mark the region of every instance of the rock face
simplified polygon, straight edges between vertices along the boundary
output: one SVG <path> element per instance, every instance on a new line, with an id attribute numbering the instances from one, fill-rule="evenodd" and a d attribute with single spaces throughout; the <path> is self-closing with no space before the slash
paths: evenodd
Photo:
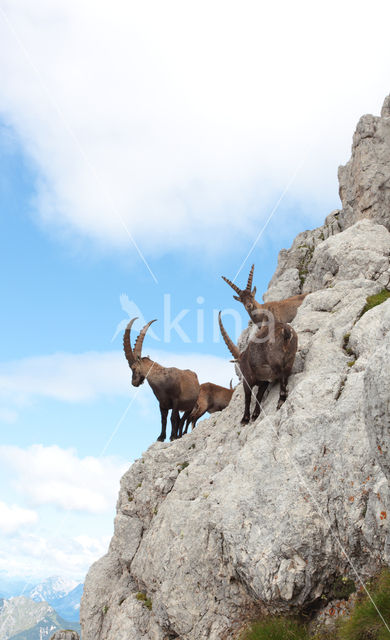
<path id="1" fill-rule="evenodd" d="M 50 640 L 80 640 L 78 633 L 74 631 L 68 630 L 62 630 L 56 632 L 52 635 Z"/>
<path id="2" fill-rule="evenodd" d="M 370 576 L 381 564 L 390 562 L 389 511 L 390 441 L 390 300 L 362 314 L 368 297 L 379 292 L 389 283 L 390 271 L 390 184 L 378 177 L 390 168 L 389 103 L 387 98 L 381 119 L 365 115 L 355 134 L 351 161 L 339 171 L 343 210 L 329 215 L 322 228 L 300 234 L 289 251 L 281 251 L 278 267 L 264 299 L 279 299 L 303 290 L 309 293 L 292 324 L 299 335 L 299 350 L 289 385 L 289 398 L 277 413 L 278 385 L 273 385 L 263 403 L 263 412 L 256 422 L 242 427 L 243 388 L 239 384 L 228 408 L 200 423 L 194 432 L 173 443 L 154 443 L 122 478 L 114 534 L 108 554 L 91 567 L 86 581 L 81 610 L 83 640 L 216 640 L 228 638 L 248 619 L 262 611 L 278 612 L 307 607 L 326 595 L 335 579 L 347 575 L 357 582 Z M 244 345 L 250 328 L 241 336 Z"/>

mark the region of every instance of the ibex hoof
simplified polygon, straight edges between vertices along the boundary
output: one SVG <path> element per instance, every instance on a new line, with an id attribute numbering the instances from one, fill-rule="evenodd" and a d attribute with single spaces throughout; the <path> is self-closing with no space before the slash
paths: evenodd
<path id="1" fill-rule="evenodd" d="M 241 421 L 241 424 L 244 425 L 249 423 L 249 418 L 245 417 L 243 417 Z"/>
<path id="2" fill-rule="evenodd" d="M 157 439 L 158 442 L 164 442 L 165 438 L 164 437 L 160 435 Z"/>

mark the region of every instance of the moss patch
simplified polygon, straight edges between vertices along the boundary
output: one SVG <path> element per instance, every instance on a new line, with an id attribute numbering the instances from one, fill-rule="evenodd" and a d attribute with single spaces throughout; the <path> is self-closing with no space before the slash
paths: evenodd
<path id="1" fill-rule="evenodd" d="M 142 592 L 138 592 L 136 595 L 136 599 L 142 603 L 148 610 L 151 610 L 152 608 L 152 600 L 148 597 L 146 593 Z"/>
<path id="2" fill-rule="evenodd" d="M 390 293 L 387 289 L 383 289 L 382 291 L 377 294 L 371 295 L 373 296 L 368 296 L 366 300 L 366 304 L 362 311 L 361 316 L 362 316 L 368 311 L 377 306 L 381 304 L 390 298 Z"/>
<path id="3" fill-rule="evenodd" d="M 178 464 L 179 468 L 179 473 L 189 466 L 189 462 L 188 461 L 184 461 L 186 462 L 180 463 Z"/>
<path id="4" fill-rule="evenodd" d="M 330 591 L 328 595 L 330 600 L 336 599 L 339 600 L 347 600 L 352 593 L 356 592 L 356 587 L 354 581 L 344 576 L 338 576 L 333 583 Z"/>
<path id="5" fill-rule="evenodd" d="M 240 640 L 309 640 L 310 637 L 305 627 L 297 622 L 288 618 L 279 617 L 277 618 L 269 618 L 263 621 L 254 623 L 240 636 Z"/>

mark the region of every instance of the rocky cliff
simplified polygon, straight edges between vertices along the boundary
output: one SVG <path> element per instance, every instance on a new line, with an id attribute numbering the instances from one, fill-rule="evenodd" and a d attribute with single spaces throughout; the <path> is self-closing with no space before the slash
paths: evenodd
<path id="1" fill-rule="evenodd" d="M 81 609 L 83 640 L 201 640 L 230 638 L 245 620 L 264 611 L 283 611 L 313 607 L 321 597 L 326 601 L 331 585 L 341 576 L 350 576 L 357 584 L 390 560 L 389 518 L 390 442 L 390 300 L 367 311 L 367 298 L 384 290 L 390 281 L 390 98 L 386 98 L 381 117 L 363 116 L 354 135 L 351 160 L 339 170 L 340 192 L 343 208 L 330 214 L 321 228 L 298 235 L 289 251 L 282 251 L 265 300 L 279 299 L 301 291 L 309 292 L 293 323 L 299 337 L 299 351 L 289 385 L 289 398 L 277 413 L 278 387 L 274 384 L 264 402 L 264 411 L 256 422 L 242 428 L 243 394 L 240 384 L 228 409 L 200 423 L 194 432 L 173 443 L 154 443 L 122 478 L 114 534 L 108 554 L 92 566 L 87 577 Z"/>

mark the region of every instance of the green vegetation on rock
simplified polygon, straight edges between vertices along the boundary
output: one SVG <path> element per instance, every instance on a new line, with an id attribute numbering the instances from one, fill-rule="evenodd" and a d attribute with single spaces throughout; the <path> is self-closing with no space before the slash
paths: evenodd
<path id="1" fill-rule="evenodd" d="M 370 584 L 366 585 L 370 596 L 364 595 L 356 605 L 350 618 L 339 625 L 337 640 L 388 640 L 390 636 L 390 570 L 384 570 L 377 579 Z"/>
<path id="2" fill-rule="evenodd" d="M 240 640 L 309 640 L 310 637 L 305 627 L 294 620 L 290 618 L 276 617 L 278 618 L 268 618 L 263 621 L 254 623 L 240 636 Z"/>
<path id="3" fill-rule="evenodd" d="M 390 570 L 386 569 L 381 574 L 366 585 L 369 595 L 364 592 L 360 593 L 356 604 L 349 618 L 336 620 L 336 628 L 325 626 L 313 634 L 308 631 L 307 626 L 289 617 L 271 617 L 251 624 L 240 636 L 239 640 L 388 640 L 390 636 Z M 348 599 L 350 595 L 356 591 L 355 583 L 351 579 L 344 577 L 339 577 L 335 581 L 327 597 L 343 600 Z"/>
<path id="4" fill-rule="evenodd" d="M 146 593 L 142 592 L 138 592 L 136 595 L 136 599 L 142 603 L 147 609 L 151 610 L 152 608 L 152 600 L 149 598 L 148 597 Z"/>
<path id="5" fill-rule="evenodd" d="M 377 306 L 381 304 L 390 298 L 390 293 L 387 289 L 383 289 L 382 291 L 376 294 L 367 297 L 365 306 L 362 311 L 361 316 L 365 314 L 368 311 Z"/>

